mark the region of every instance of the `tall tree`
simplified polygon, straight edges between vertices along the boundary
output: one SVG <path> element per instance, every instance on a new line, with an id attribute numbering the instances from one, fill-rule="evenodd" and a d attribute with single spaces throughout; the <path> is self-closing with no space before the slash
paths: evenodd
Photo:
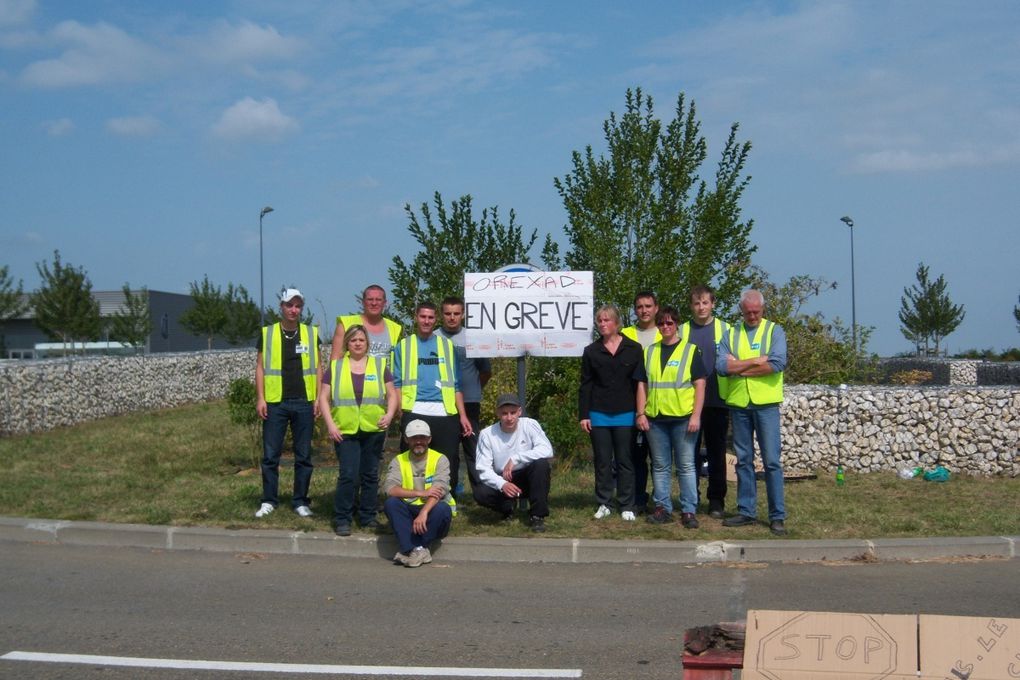
<path id="1" fill-rule="evenodd" d="M 202 282 L 191 282 L 190 291 L 194 304 L 180 316 L 180 323 L 195 335 L 207 337 L 208 349 L 211 349 L 214 336 L 222 334 L 227 322 L 227 315 L 225 299 L 221 288 L 213 285 L 205 274 Z"/>
<path id="2" fill-rule="evenodd" d="M 570 221 L 565 227 L 570 246 L 564 260 L 571 269 L 593 270 L 598 301 L 615 303 L 623 310 L 628 310 L 636 290 L 653 289 L 662 301 L 685 309 L 688 289 L 701 282 L 715 287 L 720 310 L 732 307 L 750 280 L 750 259 L 757 248 L 749 242 L 753 220 L 742 221 L 739 201 L 751 177 L 742 174 L 752 144 L 737 140 L 738 124 L 732 125 L 711 185 L 698 174 L 707 156 L 707 144 L 701 132 L 694 102 L 687 104 L 683 92 L 678 95 L 674 119 L 665 126 L 654 114 L 653 100 L 639 89 L 626 91 L 624 115 L 610 114 L 603 127 L 608 154 L 596 156 L 591 147 L 572 154 L 573 171 L 553 181 L 563 200 Z"/>
<path id="3" fill-rule="evenodd" d="M 99 303 L 91 296 L 92 284 L 84 269 L 61 262 L 59 251 L 55 250 L 53 263 L 41 262 L 35 264 L 42 285 L 31 295 L 31 303 L 35 312 L 36 323 L 50 338 L 62 340 L 66 348 L 68 343 L 98 339 L 102 330 Z"/>
<path id="4" fill-rule="evenodd" d="M 230 344 L 235 346 L 254 338 L 260 327 L 260 317 L 258 307 L 250 297 L 245 287 L 241 285 L 235 286 L 229 282 L 224 298 L 226 317 L 223 329 L 223 335 Z"/>
<path id="5" fill-rule="evenodd" d="M 939 353 L 942 340 L 959 326 L 965 315 L 964 306 L 953 304 L 947 292 L 947 284 L 942 274 L 932 282 L 929 276 L 929 268 L 921 262 L 916 272 L 916 284 L 904 288 L 904 294 L 901 298 L 901 307 L 898 314 L 901 324 L 901 331 L 906 338 L 914 343 L 918 349 L 923 342 L 925 353 L 929 352 L 933 342 L 935 354 Z"/>
<path id="6" fill-rule="evenodd" d="M 122 307 L 112 315 L 110 330 L 110 338 L 130 345 L 136 349 L 144 345 L 152 331 L 153 325 L 151 317 L 148 292 L 147 288 L 143 287 L 136 293 L 132 292 L 129 284 L 125 283 L 122 288 L 124 299 Z"/>
<path id="7" fill-rule="evenodd" d="M 437 190 L 433 202 L 435 214 L 426 201 L 421 204 L 421 220 L 409 203 L 404 207 L 409 219 L 408 229 L 421 249 L 409 263 L 399 256 L 395 256 L 388 271 L 392 289 L 391 310 L 396 318 L 406 322 L 411 321 L 416 303 L 429 298 L 438 304 L 444 296 L 462 294 L 464 272 L 488 272 L 508 264 L 527 261 L 529 252 L 537 237 L 537 229 L 526 238 L 523 228 L 516 224 L 516 213 L 510 209 L 508 222 L 504 224 L 500 217 L 498 206 L 483 209 L 479 220 L 473 215 L 471 195 L 466 195 L 451 203 L 448 211 L 440 194 Z"/>
<path id="8" fill-rule="evenodd" d="M 15 283 L 9 275 L 9 268 L 6 264 L 0 267 L 0 358 L 6 354 L 5 336 L 2 331 L 5 320 L 16 317 L 26 309 L 23 300 L 23 285 L 20 279 Z"/>

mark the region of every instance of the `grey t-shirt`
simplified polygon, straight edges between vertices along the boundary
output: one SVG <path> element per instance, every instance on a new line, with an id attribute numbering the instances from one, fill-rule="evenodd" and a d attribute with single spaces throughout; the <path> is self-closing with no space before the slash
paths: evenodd
<path id="1" fill-rule="evenodd" d="M 476 403 L 481 401 L 482 391 L 479 373 L 491 373 L 491 361 L 487 358 L 466 358 L 466 340 L 463 328 L 456 333 L 450 333 L 444 328 L 440 328 L 437 332 L 452 341 L 460 374 L 460 385 L 464 401 L 468 403 Z"/>

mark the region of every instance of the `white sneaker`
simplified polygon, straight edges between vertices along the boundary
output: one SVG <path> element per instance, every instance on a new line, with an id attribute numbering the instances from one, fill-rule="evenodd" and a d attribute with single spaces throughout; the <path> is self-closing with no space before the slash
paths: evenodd
<path id="1" fill-rule="evenodd" d="M 295 508 L 294 512 L 300 516 L 305 518 L 313 516 L 313 514 L 309 507 L 305 505 Z"/>
<path id="2" fill-rule="evenodd" d="M 635 521 L 636 517 L 635 513 L 631 511 L 625 511 L 621 513 L 621 519 L 625 521 Z"/>
<path id="3" fill-rule="evenodd" d="M 409 554 L 404 566 L 410 568 L 416 568 L 431 562 L 431 556 L 427 548 L 419 546 L 414 548 Z"/>
<path id="4" fill-rule="evenodd" d="M 264 502 L 256 512 L 255 515 L 256 518 L 262 518 L 269 515 L 275 510 L 275 506 L 270 503 Z"/>
<path id="5" fill-rule="evenodd" d="M 600 505 L 596 511 L 594 515 L 594 519 L 602 519 L 607 517 L 612 514 L 612 509 L 605 505 Z"/>

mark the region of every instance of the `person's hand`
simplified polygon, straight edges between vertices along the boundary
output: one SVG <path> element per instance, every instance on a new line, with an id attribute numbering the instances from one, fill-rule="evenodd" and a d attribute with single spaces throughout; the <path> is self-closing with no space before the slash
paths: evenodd
<path id="1" fill-rule="evenodd" d="M 428 510 L 422 509 L 414 519 L 412 523 L 413 532 L 416 534 L 421 535 L 425 533 L 427 526 Z"/>
<path id="2" fill-rule="evenodd" d="M 511 482 L 508 482 L 504 484 L 501 490 L 504 495 L 509 498 L 517 498 L 521 496 L 522 490 L 517 486 Z"/>
<path id="3" fill-rule="evenodd" d="M 467 437 L 473 435 L 473 429 L 469 419 L 465 415 L 461 415 L 460 419 L 462 430 L 462 437 Z"/>
<path id="4" fill-rule="evenodd" d="M 446 493 L 441 487 L 435 486 L 431 486 L 425 493 L 425 498 L 435 498 L 438 502 L 442 500 Z"/>
<path id="5" fill-rule="evenodd" d="M 700 416 L 696 416 L 692 415 L 689 420 L 687 431 L 690 433 L 697 433 L 700 429 Z"/>
<path id="6" fill-rule="evenodd" d="M 580 419 L 580 425 L 581 429 L 587 433 L 591 433 L 591 423 L 590 419 Z"/>
<path id="7" fill-rule="evenodd" d="M 330 439 L 337 443 L 342 442 L 343 438 L 342 434 L 336 426 L 331 422 L 327 424 L 327 429 L 328 435 Z"/>
<path id="8" fill-rule="evenodd" d="M 318 400 L 314 400 L 313 403 L 313 418 L 318 418 L 320 414 L 320 406 Z"/>
<path id="9" fill-rule="evenodd" d="M 262 420 L 266 420 L 268 417 L 268 407 L 267 402 L 262 397 L 257 400 L 256 408 L 257 414 Z"/>
<path id="10" fill-rule="evenodd" d="M 513 477 L 513 460 L 509 459 L 505 465 L 502 471 L 502 476 L 507 482 L 511 482 Z"/>
<path id="11" fill-rule="evenodd" d="M 643 413 L 637 415 L 635 423 L 637 428 L 638 429 L 646 433 L 650 428 L 647 416 Z"/>
<path id="12" fill-rule="evenodd" d="M 377 422 L 377 426 L 382 430 L 386 430 L 392 421 L 392 417 L 388 414 L 384 414 Z"/>

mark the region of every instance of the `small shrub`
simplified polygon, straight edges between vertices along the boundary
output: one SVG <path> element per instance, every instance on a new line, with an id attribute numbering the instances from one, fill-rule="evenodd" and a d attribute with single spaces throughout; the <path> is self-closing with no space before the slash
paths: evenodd
<path id="1" fill-rule="evenodd" d="M 262 422 L 257 413 L 256 408 L 257 396 L 254 382 L 246 378 L 239 378 L 232 381 L 229 386 L 226 397 L 229 416 L 232 423 L 242 426 L 248 432 L 254 455 L 254 466 L 258 467 L 261 451 Z"/>

